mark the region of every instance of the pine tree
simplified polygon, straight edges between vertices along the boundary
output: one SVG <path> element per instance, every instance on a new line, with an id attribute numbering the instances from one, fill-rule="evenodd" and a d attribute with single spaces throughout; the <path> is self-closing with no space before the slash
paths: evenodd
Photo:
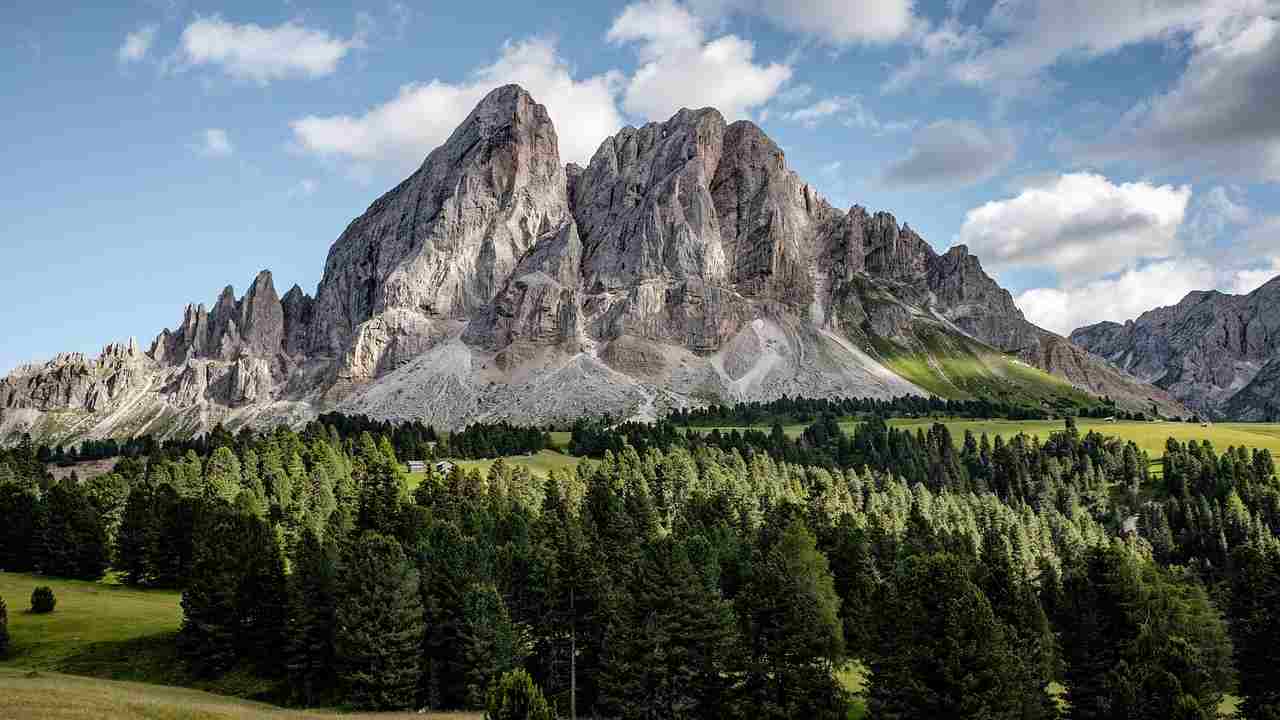
<path id="1" fill-rule="evenodd" d="M 1234 675 L 1224 622 L 1195 578 L 1162 570 L 1134 556 L 1123 544 L 1092 550 L 1081 565 L 1066 572 L 1057 623 L 1062 641 L 1066 683 L 1072 720 L 1122 717 L 1146 720 L 1173 717 L 1211 720 Z"/>
<path id="2" fill-rule="evenodd" d="M 43 538 L 37 561 L 42 572 L 46 574 L 88 580 L 98 580 L 105 574 L 109 560 L 107 537 L 99 514 L 85 495 L 83 489 L 70 481 L 63 481 L 49 489 L 45 501 L 45 521 L 42 531 Z"/>
<path id="3" fill-rule="evenodd" d="M 272 674 L 278 667 L 278 655 L 285 636 L 285 593 L 283 560 L 273 532 L 260 518 L 235 512 L 229 508 L 215 506 L 206 512 L 196 530 L 198 541 L 190 581 L 182 597 L 184 620 L 179 635 L 180 648 L 188 665 L 196 676 L 215 676 L 246 660 L 254 662 L 261 673 Z"/>
<path id="4" fill-rule="evenodd" d="M 425 630 L 417 571 L 407 559 L 396 541 L 374 533 L 366 533 L 353 544 L 343 563 L 343 577 L 336 609 L 335 648 L 339 677 L 345 691 L 345 697 L 354 707 L 364 709 L 403 709 L 413 706 L 420 675 L 420 649 Z"/>
<path id="5" fill-rule="evenodd" d="M 288 656 L 289 681 L 295 696 L 308 705 L 314 705 L 321 694 L 331 691 L 335 680 L 334 635 L 336 624 L 335 616 L 338 586 L 338 544 L 332 539 L 323 541 L 308 527 L 303 534 L 290 579 L 290 598 Z"/>
<path id="6" fill-rule="evenodd" d="M 0 568 L 13 572 L 29 572 L 35 568 L 34 558 L 36 554 L 32 552 L 33 539 L 43 536 L 39 524 L 42 514 L 42 502 L 33 490 L 14 483 L 0 484 Z"/>
<path id="7" fill-rule="evenodd" d="M 748 701 L 765 717 L 789 718 L 798 717 L 844 717 L 844 695 L 833 680 L 833 669 L 844 656 L 844 637 L 839 612 L 840 603 L 826 558 L 817 550 L 815 538 L 801 520 L 792 521 L 772 542 L 768 542 L 752 572 L 751 583 L 739 601 L 748 629 L 747 638 L 753 662 L 748 679 Z"/>
<path id="8" fill-rule="evenodd" d="M 697 574 L 682 544 L 668 537 L 646 547 L 644 557 L 632 575 L 629 601 L 607 630 L 608 645 L 600 675 L 601 696 L 609 714 L 624 718 L 693 718 L 722 717 L 728 712 L 730 684 L 736 669 L 734 659 L 737 638 L 731 606 Z"/>
<path id="9" fill-rule="evenodd" d="M 501 596 L 493 585 L 477 585 L 469 589 L 463 599 L 465 626 L 462 639 L 464 657 L 466 664 L 466 706 L 473 708 L 484 707 L 490 684 L 505 673 L 520 667 L 528 654 L 526 633 L 513 622 Z"/>
<path id="10" fill-rule="evenodd" d="M 886 647 L 872 662 L 868 710 L 873 717 L 895 720 L 922 717 L 1007 720 L 1024 717 L 1023 711 L 1029 704 L 1024 700 L 1019 657 L 1012 642 L 1012 630 L 998 620 L 983 592 L 971 581 L 966 563 L 955 556 L 938 554 L 910 556 L 898 573 L 884 632 Z"/>
<path id="11" fill-rule="evenodd" d="M 205 472 L 205 484 L 203 490 L 203 495 L 207 500 L 220 499 L 228 503 L 234 503 L 242 489 L 240 461 L 229 447 L 218 447 L 210 457 Z"/>
<path id="12" fill-rule="evenodd" d="M 1280 688 L 1275 681 L 1276 668 L 1280 666 L 1280 549 L 1274 541 L 1260 541 L 1237 547 L 1232 557 L 1229 615 L 1234 643 L 1236 664 L 1239 672 L 1239 691 L 1244 696 L 1241 711 L 1245 720 L 1275 720 L 1280 717 Z"/>
<path id="13" fill-rule="evenodd" d="M 503 675 L 495 681 L 489 691 L 484 720 L 554 720 L 555 714 L 543 695 L 527 672 L 522 669 L 517 669 Z"/>
<path id="14" fill-rule="evenodd" d="M 130 584 L 147 584 L 154 576 L 152 565 L 152 554 L 156 546 L 159 529 L 155 511 L 155 504 L 151 488 L 144 483 L 139 483 L 130 491 L 116 540 L 115 567 L 125 574 L 125 581 Z"/>

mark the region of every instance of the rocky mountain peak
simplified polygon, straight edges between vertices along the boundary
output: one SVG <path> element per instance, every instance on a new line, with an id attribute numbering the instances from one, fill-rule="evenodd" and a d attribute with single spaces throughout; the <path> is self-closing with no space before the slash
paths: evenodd
<path id="1" fill-rule="evenodd" d="M 1126 323 L 1102 322 L 1072 331 L 1072 341 L 1103 357 L 1124 370 L 1166 389 L 1191 407 L 1208 416 L 1265 420 L 1280 410 L 1280 404 L 1273 400 L 1279 374 L 1274 365 L 1280 356 L 1280 276 L 1246 295 L 1230 295 L 1215 291 L 1192 291 L 1175 305 L 1153 309 Z"/>
<path id="2" fill-rule="evenodd" d="M 569 219 L 565 169 L 559 160 L 557 135 L 547 111 L 518 86 L 508 84 L 489 93 L 443 145 L 431 152 L 418 170 L 352 222 L 330 250 L 314 306 L 307 346 L 310 353 L 342 359 L 344 377 L 368 379 L 430 348 L 454 324 L 475 315 L 493 298 L 520 258 L 542 237 L 556 234 Z"/>
<path id="3" fill-rule="evenodd" d="M 544 423 L 585 413 L 653 417 L 667 408 L 798 395 L 887 397 L 927 391 L 888 368 L 886 352 L 934 352 L 939 337 L 1005 363 L 1004 350 L 1091 390 L 1146 409 L 1159 391 L 1133 382 L 1065 340 L 1027 322 L 1008 295 L 962 245 L 939 255 L 911 226 L 860 206 L 839 211 L 787 166 L 785 153 L 760 127 L 749 121 L 727 122 L 715 108 L 683 109 L 667 120 L 621 129 L 603 142 L 586 167 L 560 162 L 557 134 L 547 110 L 518 85 L 493 89 L 407 179 L 373 202 L 331 245 L 314 299 L 295 285 L 281 298 L 268 271 L 259 272 L 240 299 L 229 285 L 211 305 L 188 305 L 178 328 L 161 332 L 144 355 L 134 345 L 113 347 L 102 362 L 67 359 L 0 381 L 0 435 L 37 422 L 44 412 L 64 408 L 87 414 L 81 431 L 100 435 L 160 426 L 169 434 L 204 429 L 214 422 L 295 422 L 333 408 L 387 418 L 420 418 L 449 428 L 480 418 Z"/>

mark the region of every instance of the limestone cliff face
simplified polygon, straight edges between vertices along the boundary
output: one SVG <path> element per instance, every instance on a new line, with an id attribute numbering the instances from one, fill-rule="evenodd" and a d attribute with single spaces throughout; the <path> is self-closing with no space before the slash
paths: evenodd
<path id="1" fill-rule="evenodd" d="M 331 248 L 312 312 L 308 350 L 314 355 L 340 358 L 339 373 L 352 379 L 367 380 L 394 368 L 431 347 L 448 331 L 450 321 L 464 321 L 480 313 L 509 278 L 518 261 L 544 236 L 552 236 L 569 221 L 565 171 L 559 160 L 557 136 L 547 111 L 518 86 L 505 86 L 489 94 L 443 144 L 431 153 L 418 171 L 373 204 L 364 215 L 352 222 Z"/>
<path id="2" fill-rule="evenodd" d="M 162 330 L 145 353 L 133 342 L 109 345 L 95 359 L 79 354 L 63 354 L 41 365 L 23 367 L 0 381 L 0 438 L 27 431 L 56 440 L 152 433 L 164 436 L 200 432 L 218 421 L 254 418 L 295 421 L 308 415 L 307 404 L 286 397 L 289 379 L 302 374 L 298 359 L 289 353 L 286 305 L 277 297 L 270 272 L 264 271 L 255 278 L 242 298 L 237 298 L 232 287 L 225 288 L 208 312 L 203 304 L 188 306 L 177 330 Z M 311 302 L 299 291 L 290 295 L 295 317 Z"/>
<path id="3" fill-rule="evenodd" d="M 1251 419 L 1271 418 L 1276 408 L 1275 362 L 1280 358 L 1280 278 L 1276 278 L 1248 295 L 1228 295 L 1217 292 L 1192 292 L 1176 305 L 1152 310 L 1125 324 L 1106 322 L 1078 329 L 1071 334 L 1072 341 L 1111 361 L 1116 366 L 1167 391 L 1206 416 Z"/>
<path id="4" fill-rule="evenodd" d="M 653 418 L 674 407 L 795 395 L 888 397 L 929 392 L 886 368 L 887 352 L 926 352 L 939 335 L 1017 356 L 1084 389 L 1145 409 L 1152 401 L 1175 413 L 1179 407 L 1161 390 L 1136 381 L 1072 344 L 1031 324 L 963 246 L 940 255 L 912 229 L 887 213 L 835 208 L 788 168 L 783 151 L 750 121 L 728 124 L 716 109 L 682 110 L 667 121 L 625 128 L 603 142 L 587 167 L 561 165 L 555 129 L 546 110 L 517 86 L 493 90 L 414 174 L 369 206 L 332 244 L 314 300 L 296 285 L 280 298 L 267 271 L 258 275 L 241 298 L 228 286 L 211 305 L 188 305 L 179 326 L 160 334 L 145 353 L 132 346 L 112 347 L 95 360 L 69 355 L 0 380 L 0 440 L 24 429 L 62 438 L 150 432 L 173 435 L 229 424 L 297 422 L 332 408 L 394 419 L 414 417 L 452 428 L 480 418 L 542 423 L 588 413 Z"/>

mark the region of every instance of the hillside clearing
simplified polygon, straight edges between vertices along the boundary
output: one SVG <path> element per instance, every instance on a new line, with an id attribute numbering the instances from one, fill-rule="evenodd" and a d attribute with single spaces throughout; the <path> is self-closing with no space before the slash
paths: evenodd
<path id="1" fill-rule="evenodd" d="M 1224 423 L 1204 427 L 1195 423 L 1161 422 L 1107 422 L 1103 420 L 1079 418 L 1077 424 L 1082 434 L 1092 431 L 1105 435 L 1133 441 L 1154 459 L 1164 456 L 1165 442 L 1170 436 L 1181 442 L 1209 440 L 1219 453 L 1230 447 L 1265 448 L 1280 455 L 1280 424 Z M 957 444 L 962 442 L 966 429 L 977 435 L 1003 436 L 1006 440 L 1022 433 L 1045 440 L 1053 433 L 1064 430 L 1064 422 L 1060 420 L 1002 420 L 939 418 L 898 418 L 887 421 L 891 426 L 913 430 L 926 430 L 935 423 L 946 424 Z M 794 438 L 802 433 L 808 424 L 790 424 L 782 427 L 787 436 Z M 716 428 L 723 432 L 749 429 L 745 427 L 722 426 L 717 428 L 709 427 L 691 427 L 691 431 L 707 433 Z M 847 419 L 839 424 L 850 434 L 860 421 Z M 769 433 L 769 426 L 753 426 L 749 428 Z"/>

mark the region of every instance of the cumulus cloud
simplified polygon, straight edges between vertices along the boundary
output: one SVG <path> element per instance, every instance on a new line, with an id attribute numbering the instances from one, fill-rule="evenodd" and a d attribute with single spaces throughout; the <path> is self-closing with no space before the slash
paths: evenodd
<path id="1" fill-rule="evenodd" d="M 1130 269 L 1112 277 L 1099 279 L 1068 288 L 1038 288 L 1025 291 L 1015 296 L 1015 302 L 1030 321 L 1049 330 L 1065 335 L 1080 327 L 1107 320 L 1119 322 L 1135 318 L 1148 310 L 1177 303 L 1189 292 L 1214 287 L 1217 279 L 1213 266 L 1201 260 L 1166 260 L 1135 269 Z"/>
<path id="2" fill-rule="evenodd" d="M 665 119 L 683 107 L 715 106 L 730 120 L 746 117 L 751 109 L 761 106 L 775 96 L 790 78 L 793 70 L 785 63 L 757 64 L 754 59 L 755 47 L 750 42 L 731 34 L 712 39 L 706 37 L 702 19 L 672 0 L 648 0 L 628 5 L 608 30 L 607 39 L 614 43 L 635 48 L 642 64 L 626 83 L 622 102 L 627 112 L 646 119 Z"/>
<path id="3" fill-rule="evenodd" d="M 476 70 L 466 82 L 451 83 L 436 79 L 426 83 L 414 83 L 402 86 L 395 97 L 358 115 L 306 116 L 291 123 L 295 141 L 305 151 L 324 156 L 344 158 L 364 166 L 381 163 L 399 171 L 418 165 L 431 150 L 440 145 L 483 97 L 494 88 L 507 83 L 519 83 L 539 102 L 545 104 L 558 132 L 562 161 L 586 163 L 604 138 L 623 125 L 614 97 L 620 79 L 615 72 L 575 80 L 567 63 L 558 55 L 554 42 L 537 38 L 505 45 L 497 62 Z"/>
<path id="4" fill-rule="evenodd" d="M 1211 35 L 1241 19 L 1275 13 L 1275 0 L 1148 0 L 1144 2 L 1117 2 L 1113 0 L 1004 0 L 994 3 L 980 25 L 961 25 L 954 14 L 934 26 L 914 32 L 916 50 L 908 61 L 893 71 L 884 89 L 901 90 L 929 77 L 1010 95 L 1044 85 L 1046 71 L 1058 63 L 1091 60 L 1135 44 L 1153 41 L 1174 42 L 1186 35 Z"/>
<path id="5" fill-rule="evenodd" d="M 1115 184 L 1101 175 L 1086 173 L 1061 174 L 1054 183 L 1025 189 L 1014 198 L 989 202 L 967 212 L 959 238 L 996 270 L 1017 267 L 1049 267 L 1067 284 L 1119 271 L 1141 258 L 1167 258 L 1180 250 L 1179 232 L 1192 192 L 1190 187 L 1158 186 L 1143 182 Z"/>
<path id="6" fill-rule="evenodd" d="M 761 17 L 786 30 L 815 38 L 825 44 L 839 46 L 857 43 L 885 43 L 899 39 L 911 32 L 918 22 L 914 0 L 692 0 L 691 5 L 699 14 L 714 18 L 733 12 Z"/>
<path id="7" fill-rule="evenodd" d="M 210 128 L 203 131 L 199 136 L 199 141 L 196 146 L 197 153 L 207 157 L 225 157 L 234 153 L 234 147 L 226 131 L 219 128 Z"/>
<path id="8" fill-rule="evenodd" d="M 117 59 L 122 63 L 138 62 L 144 59 L 151 48 L 157 28 L 153 25 L 147 25 L 127 34 L 124 41 L 117 51 Z"/>
<path id="9" fill-rule="evenodd" d="M 1192 52 L 1187 69 L 1170 91 L 1136 104 L 1104 140 L 1082 148 L 1085 156 L 1095 161 L 1132 160 L 1174 170 L 1203 170 L 1222 176 L 1274 182 L 1280 180 L 1280 102 L 1276 102 L 1276 88 L 1280 87 L 1280 19 L 1264 16 L 1239 16 L 1203 27 L 1192 36 Z"/>
<path id="10" fill-rule="evenodd" d="M 928 125 L 915 134 L 912 147 L 905 157 L 892 163 L 886 168 L 883 179 L 890 186 L 956 187 L 973 184 L 991 178 L 1010 164 L 1016 154 L 1016 143 L 1011 133 L 1004 130 L 987 131 L 969 122 L 954 120 L 941 120 Z"/>
<path id="11" fill-rule="evenodd" d="M 320 77 L 332 74 L 340 62 L 351 50 L 364 46 L 359 35 L 345 40 L 322 30 L 311 29 L 291 21 L 272 27 L 264 27 L 253 23 L 236 24 L 214 16 L 195 20 L 184 29 L 180 39 L 178 57 L 180 63 L 187 66 L 211 65 L 220 67 L 230 77 L 265 85 L 272 81 L 294 76 Z"/>

